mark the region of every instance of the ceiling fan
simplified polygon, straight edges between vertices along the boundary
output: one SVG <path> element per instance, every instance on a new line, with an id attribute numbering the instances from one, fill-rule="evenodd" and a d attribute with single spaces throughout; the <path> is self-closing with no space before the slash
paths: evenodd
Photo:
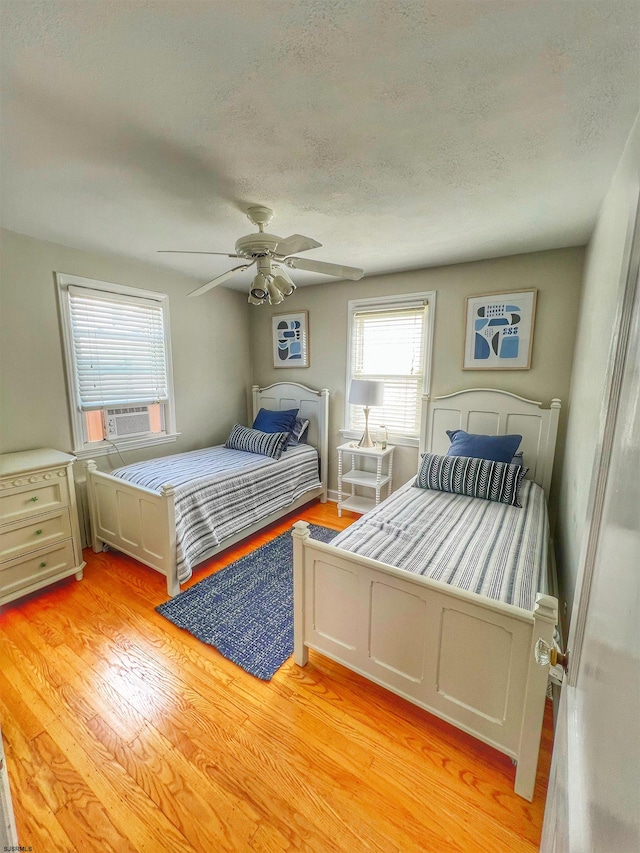
<path id="1" fill-rule="evenodd" d="M 297 253 L 320 247 L 320 243 L 310 238 L 297 234 L 284 238 L 265 232 L 264 227 L 268 225 L 274 215 L 272 210 L 262 206 L 255 206 L 248 209 L 247 216 L 252 223 L 258 227 L 258 232 L 241 237 L 236 241 L 234 254 L 215 252 L 193 252 L 182 250 L 160 250 L 161 253 L 179 253 L 221 255 L 231 258 L 241 258 L 248 261 L 231 269 L 191 292 L 187 296 L 198 296 L 238 274 L 245 271 L 255 264 L 258 272 L 253 279 L 248 299 L 251 304 L 279 304 L 297 288 L 287 269 L 300 269 L 357 281 L 365 274 L 363 269 L 296 257 Z"/>

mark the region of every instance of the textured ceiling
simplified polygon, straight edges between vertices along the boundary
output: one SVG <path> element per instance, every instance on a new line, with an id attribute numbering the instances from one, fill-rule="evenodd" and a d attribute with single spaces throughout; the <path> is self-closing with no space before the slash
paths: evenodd
<path id="1" fill-rule="evenodd" d="M 2 224 L 8 229 L 75 247 L 128 256 L 185 272 L 205 282 L 235 263 L 225 258 L 156 255 L 160 248 L 232 251 L 236 238 L 254 229 L 242 215 L 251 204 L 267 204 L 277 212 L 269 230 L 284 237 L 297 231 L 323 243 L 307 257 L 363 267 L 371 274 L 585 243 L 638 109 L 639 2 L 574 0 L 436 0 L 180 0 L 176 2 L 141 0 L 1 0 L 3 125 Z M 297 283 L 327 281 L 327 277 L 296 272 Z M 246 288 L 250 273 L 238 284 Z"/>

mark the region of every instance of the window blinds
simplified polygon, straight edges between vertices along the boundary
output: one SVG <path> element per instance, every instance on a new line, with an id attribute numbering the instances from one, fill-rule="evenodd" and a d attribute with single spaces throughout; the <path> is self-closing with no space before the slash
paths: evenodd
<path id="1" fill-rule="evenodd" d="M 421 401 L 424 377 L 426 316 L 427 306 L 423 303 L 410 306 L 356 310 L 352 316 L 351 367 L 351 378 L 385 381 L 384 406 L 372 408 L 370 414 L 370 424 L 372 428 L 383 423 L 391 434 L 417 437 L 419 433 Z M 350 428 L 356 430 L 364 430 L 364 413 L 362 407 L 350 406 Z"/>
<path id="2" fill-rule="evenodd" d="M 162 304 L 158 301 L 70 286 L 68 291 L 79 408 L 83 411 L 99 409 L 109 406 L 123 407 L 164 402 L 168 401 L 168 385 L 163 311 Z"/>

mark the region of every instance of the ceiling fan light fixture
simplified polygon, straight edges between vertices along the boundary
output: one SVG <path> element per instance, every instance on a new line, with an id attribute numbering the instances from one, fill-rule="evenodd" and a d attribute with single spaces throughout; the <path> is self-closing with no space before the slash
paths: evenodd
<path id="1" fill-rule="evenodd" d="M 258 272 L 254 278 L 253 283 L 253 289 L 260 290 L 266 292 L 267 281 L 268 281 L 267 277 L 260 272 Z"/>
<path id="2" fill-rule="evenodd" d="M 268 301 L 270 305 L 275 305 L 279 304 L 284 301 L 285 296 L 283 294 L 277 286 L 272 279 L 267 282 L 268 297 Z"/>
<path id="3" fill-rule="evenodd" d="M 251 303 L 253 304 L 260 304 L 266 300 L 268 293 L 267 289 L 268 279 L 262 273 L 258 273 L 254 278 L 250 291 L 250 297 L 257 301 Z"/>
<path id="4" fill-rule="evenodd" d="M 288 281 L 281 275 L 276 275 L 273 280 L 274 284 L 282 294 L 286 297 L 290 296 L 296 288 L 295 283 Z"/>

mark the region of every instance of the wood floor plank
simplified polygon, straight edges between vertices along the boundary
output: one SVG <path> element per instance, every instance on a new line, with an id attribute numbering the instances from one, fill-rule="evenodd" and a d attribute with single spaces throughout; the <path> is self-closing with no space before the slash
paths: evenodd
<path id="1" fill-rule="evenodd" d="M 19 762 L 28 773 L 30 778 L 51 812 L 55 813 L 68 799 L 67 788 L 60 784 L 54 770 L 44 758 L 40 749 L 39 737 L 46 736 L 44 732 L 38 737 L 29 740 L 20 729 L 18 718 L 13 716 L 4 701 L 0 697 L 0 713 L 2 717 L 4 742 L 10 746 L 12 759 Z"/>
<path id="2" fill-rule="evenodd" d="M 257 827 L 258 815 L 250 810 L 243 800 L 231 798 L 225 790 L 191 766 L 171 744 L 166 742 L 149 726 L 130 744 L 124 744 L 100 717 L 95 717 L 89 724 L 94 734 L 136 782 L 196 849 L 231 851 L 246 849 Z"/>
<path id="3" fill-rule="evenodd" d="M 255 835 L 249 840 L 248 850 L 258 853 L 286 853 L 286 851 L 293 851 L 297 848 L 292 847 L 290 841 L 274 827 L 267 823 L 263 822 L 257 829 Z"/>
<path id="4" fill-rule="evenodd" d="M 22 736 L 28 740 L 36 736 L 46 729 L 47 718 L 46 714 L 38 713 L 38 709 L 32 709 L 5 676 L 0 667 L 0 702 L 10 703 L 14 713 L 9 713 L 4 704 L 4 709 L 0 711 L 0 718 L 5 736 L 8 736 L 9 727 L 13 728 L 19 719 L 19 728 Z"/>
<path id="5" fill-rule="evenodd" d="M 193 850 L 186 840 L 147 797 L 93 735 L 82 718 L 74 714 L 73 707 L 66 704 L 70 693 L 51 688 L 39 678 L 41 671 L 19 649 L 9 642 L 5 636 L 0 638 L 7 676 L 32 703 L 49 707 L 54 713 L 47 726 L 47 731 L 60 753 L 86 784 L 82 807 L 90 808 L 98 822 L 104 823 L 104 831 L 109 844 L 115 844 L 115 849 L 129 849 L 128 837 L 133 843 L 132 850 L 154 852 L 170 841 L 179 849 Z M 55 812 L 67 834 L 76 839 L 81 837 L 83 823 L 74 820 L 72 812 L 80 806 L 69 802 Z M 87 849 L 103 850 L 93 835 L 89 833 L 86 841 Z M 101 808 L 109 809 L 103 815 Z"/>
<path id="6" fill-rule="evenodd" d="M 225 850 L 360 853 L 537 851 L 552 743 L 552 720 L 547 711 L 534 803 L 528 803 L 513 793 L 514 770 L 509 759 L 397 697 L 313 652 L 305 669 L 288 660 L 270 682 L 259 681 L 158 614 L 154 608 L 167 599 L 163 577 L 120 554 L 87 552 L 84 581 L 67 580 L 7 607 L 0 614 L 0 709 L 20 840 L 37 851 L 174 850 L 208 853 Z M 293 516 L 220 555 L 197 571 L 189 586 L 292 527 Z M 314 523 L 342 530 L 357 516 L 337 518 L 335 505 L 316 504 L 296 515 Z"/>
<path id="7" fill-rule="evenodd" d="M 36 779 L 31 772 L 13 752 L 10 744 L 6 748 L 7 766 L 11 781 L 12 797 L 19 839 L 23 846 L 32 846 L 36 850 L 56 851 L 56 853 L 72 853 L 78 849 L 64 830 L 46 800 Z"/>

